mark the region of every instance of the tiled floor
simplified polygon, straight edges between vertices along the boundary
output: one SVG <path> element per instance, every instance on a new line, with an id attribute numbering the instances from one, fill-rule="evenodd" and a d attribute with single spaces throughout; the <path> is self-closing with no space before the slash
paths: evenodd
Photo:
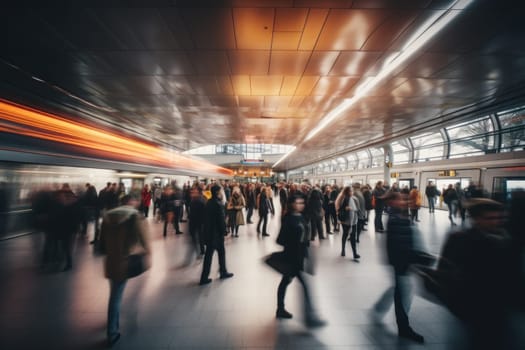
<path id="1" fill-rule="evenodd" d="M 425 336 L 426 344 L 420 345 L 397 338 L 393 307 L 380 325 L 374 324 L 369 317 L 371 306 L 391 284 L 390 268 L 385 263 L 383 254 L 384 234 L 375 234 L 372 227 L 362 235 L 359 249 L 362 257 L 359 263 L 340 257 L 341 235 L 336 233 L 320 243 L 315 241 L 312 248 L 318 256 L 317 275 L 308 277 L 316 306 L 328 325 L 322 329 L 310 330 L 301 323 L 301 291 L 299 283 L 295 281 L 290 285 L 286 301 L 288 310 L 294 314 L 293 320 L 279 321 L 275 320 L 276 290 L 281 277 L 260 262 L 263 256 L 280 248 L 275 243 L 279 219 L 275 216 L 268 227 L 272 237 L 257 239 L 254 224 L 241 227 L 239 238 L 226 238 L 227 268 L 235 274 L 234 279 L 222 280 L 213 275 L 214 281 L 208 286 L 197 286 L 202 266 L 200 259 L 183 268 L 184 257 L 187 250 L 187 235 L 162 237 L 162 225 L 147 218 L 153 245 L 153 265 L 150 271 L 128 282 L 121 313 L 121 340 L 114 348 L 121 349 L 373 349 L 427 349 L 436 350 L 461 348 L 463 343 L 461 324 L 442 307 L 415 294 L 410 315 L 412 327 Z M 41 235 L 37 234 L 0 242 L 0 306 L 0 349 L 96 349 L 105 347 L 106 312 L 109 286 L 103 275 L 103 257 L 94 255 L 86 237 L 78 237 L 75 242 L 73 270 L 66 272 L 44 272 L 39 269 L 39 259 L 42 243 Z M 431 214 L 421 209 L 420 233 L 429 251 L 437 254 L 449 225 L 444 210 Z M 215 256 L 211 271 L 218 271 L 217 260 Z"/>

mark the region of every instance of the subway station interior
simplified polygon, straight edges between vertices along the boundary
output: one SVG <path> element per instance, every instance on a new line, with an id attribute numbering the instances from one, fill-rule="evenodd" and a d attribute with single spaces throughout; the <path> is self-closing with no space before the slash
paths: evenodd
<path id="1" fill-rule="evenodd" d="M 0 50 L 0 349 L 292 349 L 416 350 L 525 349 L 525 252 L 522 216 L 525 181 L 525 25 L 519 0 L 230 0 L 226 1 L 154 0 L 97 0 L 1 5 L 2 43 Z M 276 242 L 285 221 L 281 191 L 305 200 L 308 219 L 312 191 L 350 188 L 373 191 L 379 181 L 386 185 L 385 199 L 395 188 L 417 191 L 417 210 L 409 226 L 419 250 L 435 258 L 425 269 L 439 270 L 448 238 L 485 226 L 477 226 L 476 203 L 490 203 L 503 214 L 497 238 L 473 269 L 486 269 L 487 300 L 468 318 L 431 290 L 421 271 L 414 267 L 401 278 L 388 253 L 397 202 L 366 210 L 357 243 L 347 241 L 338 218 L 329 216 L 323 204 L 320 228 L 300 226 L 312 235 L 303 240 L 309 256 L 284 297 L 291 320 L 279 314 L 278 287 L 286 278 L 265 263 L 266 256 L 284 248 Z M 63 216 L 54 226 L 47 223 L 53 209 L 39 201 L 43 192 L 51 198 L 68 186 L 75 202 L 81 203 L 89 186 L 99 195 L 108 182 L 118 184 L 123 198 L 132 198 L 148 186 L 150 208 L 137 219 L 148 238 L 151 267 L 137 277 L 126 279 L 117 326 L 119 334 L 109 333 L 108 310 L 111 283 L 105 276 L 106 253 L 99 251 L 99 231 L 109 220 L 99 202 L 80 220 L 67 240 L 59 238 L 52 261 L 48 260 L 49 237 L 67 221 Z M 244 222 L 223 235 L 227 273 L 214 253 L 208 282 L 201 275 L 206 259 L 194 249 L 188 200 L 183 205 L 172 231 L 163 207 L 156 207 L 156 193 L 171 188 L 189 193 L 200 188 L 207 197 L 206 210 L 216 198 L 215 186 L 219 185 L 225 224 L 232 219 L 229 199 L 237 187 L 247 200 L 247 187 L 262 188 L 274 205 L 267 215 L 244 202 L 235 219 Z M 457 195 L 454 212 L 445 194 L 452 187 Z M 401 329 L 398 312 L 409 316 L 410 327 Z M 467 245 L 463 257 L 472 257 L 476 247 Z M 357 245 L 353 257 L 341 247 Z M 429 203 L 429 183 L 436 191 Z M 480 198 L 468 201 L 474 188 Z M 496 315 L 488 328 L 486 315 Z M 263 214 L 267 221 L 259 234 Z M 397 292 L 402 283 L 409 292 Z M 379 316 L 379 302 L 386 305 Z M 505 276 L 495 282 L 490 276 Z"/>

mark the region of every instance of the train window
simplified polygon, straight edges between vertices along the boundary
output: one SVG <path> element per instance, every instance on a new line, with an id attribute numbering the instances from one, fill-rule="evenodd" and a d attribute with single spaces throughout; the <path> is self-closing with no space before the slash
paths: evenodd
<path id="1" fill-rule="evenodd" d="M 444 141 L 441 133 L 438 132 L 434 133 L 426 133 L 410 138 L 411 141 L 414 148 L 414 158 L 415 162 L 427 161 L 432 160 L 438 160 L 443 158 L 444 150 Z"/>

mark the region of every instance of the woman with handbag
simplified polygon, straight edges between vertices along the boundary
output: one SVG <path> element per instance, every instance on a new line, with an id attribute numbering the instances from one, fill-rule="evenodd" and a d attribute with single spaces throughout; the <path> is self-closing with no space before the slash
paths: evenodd
<path id="1" fill-rule="evenodd" d="M 281 319 L 287 319 L 292 318 L 292 314 L 285 309 L 284 302 L 287 287 L 296 276 L 303 286 L 304 296 L 304 302 L 305 322 L 308 327 L 319 327 L 325 325 L 326 322 L 320 319 L 315 313 L 313 309 L 306 281 L 302 274 L 305 260 L 308 256 L 309 238 L 306 233 L 305 227 L 306 223 L 302 213 L 305 207 L 305 200 L 304 196 L 294 195 L 289 197 L 287 204 L 288 208 L 282 222 L 281 229 L 276 243 L 285 246 L 281 256 L 288 268 L 284 273 L 277 292 L 277 305 L 276 318 Z"/>
<path id="2" fill-rule="evenodd" d="M 149 268 L 150 264 L 150 247 L 147 233 L 137 209 L 140 204 L 140 192 L 135 195 L 125 195 L 122 199 L 122 205 L 107 212 L 104 217 L 101 229 L 101 242 L 106 255 L 105 266 L 105 276 L 110 282 L 110 294 L 108 308 L 107 341 L 109 346 L 113 345 L 120 339 L 119 326 L 119 315 L 122 298 L 127 279 L 137 276 Z"/>

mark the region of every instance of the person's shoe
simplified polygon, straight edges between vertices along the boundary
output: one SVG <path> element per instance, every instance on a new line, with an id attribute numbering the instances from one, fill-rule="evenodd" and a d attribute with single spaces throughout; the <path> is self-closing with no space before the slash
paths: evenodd
<path id="1" fill-rule="evenodd" d="M 253 222 L 251 221 L 247 221 L 248 224 L 253 224 Z"/>
<path id="2" fill-rule="evenodd" d="M 333 234 L 333 232 L 329 231 L 328 230 L 327 234 Z"/>
<path id="3" fill-rule="evenodd" d="M 225 272 L 227 273 L 224 273 L 220 275 L 220 279 L 225 279 L 230 278 L 234 276 L 234 274 L 229 272 Z"/>
<path id="4" fill-rule="evenodd" d="M 263 233 L 262 236 L 266 236 L 264 237 L 271 236 L 267 233 Z"/>
<path id="5" fill-rule="evenodd" d="M 202 286 L 203 285 L 204 285 L 208 284 L 212 282 L 212 279 L 210 278 L 206 278 L 208 279 L 202 280 L 199 282 L 200 283 L 198 284 Z"/>
<path id="6" fill-rule="evenodd" d="M 294 316 L 293 315 L 284 309 L 277 309 L 276 314 L 276 318 L 279 319 L 290 319 Z"/>
<path id="7" fill-rule="evenodd" d="M 186 222 L 188 221 L 183 219 L 181 220 L 179 221 L 181 222 Z"/>
<path id="8" fill-rule="evenodd" d="M 404 338 L 415 341 L 415 342 L 420 343 L 424 343 L 424 337 L 416 332 L 410 328 L 406 329 L 408 330 L 399 331 L 398 334 L 399 337 Z"/>
<path id="9" fill-rule="evenodd" d="M 95 240 L 93 240 L 88 243 L 90 244 L 94 244 L 98 241 Z"/>
<path id="10" fill-rule="evenodd" d="M 175 233 L 178 235 L 183 234 L 183 232 L 179 232 L 181 231 Z"/>
<path id="11" fill-rule="evenodd" d="M 108 347 L 111 347 L 117 343 L 120 338 L 120 333 L 118 333 L 110 339 L 108 339 L 107 344 L 108 342 Z"/>
<path id="12" fill-rule="evenodd" d="M 315 317 L 311 318 L 306 319 L 306 326 L 310 328 L 317 328 L 325 326 L 327 323 L 327 322 L 319 318 Z"/>
<path id="13" fill-rule="evenodd" d="M 355 260 L 360 259 L 361 256 L 359 254 L 355 254 L 353 258 Z"/>
<path id="14" fill-rule="evenodd" d="M 341 256 L 344 257 L 346 256 L 344 255 L 346 255 L 344 251 L 342 253 L 341 251 Z"/>
<path id="15" fill-rule="evenodd" d="M 323 236 L 318 238 L 321 240 L 325 240 L 327 238 Z"/>

